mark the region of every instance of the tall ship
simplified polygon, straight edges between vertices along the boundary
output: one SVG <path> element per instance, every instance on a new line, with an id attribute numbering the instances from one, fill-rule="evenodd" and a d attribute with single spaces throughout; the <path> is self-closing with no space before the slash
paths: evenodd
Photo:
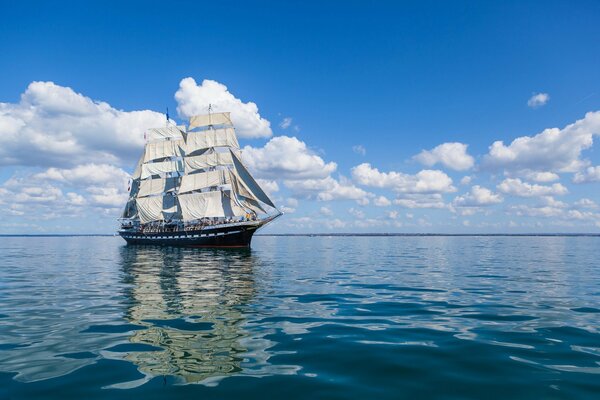
<path id="1" fill-rule="evenodd" d="M 249 247 L 254 232 L 282 214 L 246 168 L 241 160 L 241 151 L 229 112 L 211 113 L 210 106 L 208 114 L 190 117 L 188 127 L 175 125 L 167 118 L 166 127 L 149 129 L 146 133 L 146 145 L 130 181 L 129 197 L 120 220 L 121 226 L 118 233 L 129 244 L 145 244 L 169 246 L 202 247 Z"/>

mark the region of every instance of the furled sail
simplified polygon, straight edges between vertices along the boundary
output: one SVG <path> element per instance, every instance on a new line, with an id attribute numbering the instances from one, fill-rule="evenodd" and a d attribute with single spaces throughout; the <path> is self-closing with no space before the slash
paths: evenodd
<path id="1" fill-rule="evenodd" d="M 145 152 L 144 157 L 144 161 L 146 162 L 159 159 L 171 157 L 181 157 L 183 154 L 181 147 L 186 143 L 183 139 L 178 139 L 176 140 L 169 140 L 150 142 L 146 144 Z"/>
<path id="2" fill-rule="evenodd" d="M 184 146 L 185 154 L 189 155 L 203 149 L 226 146 L 238 149 L 239 148 L 239 144 L 233 128 L 223 128 L 219 129 L 211 129 L 204 131 L 188 133 L 186 142 Z"/>
<path id="3" fill-rule="evenodd" d="M 166 161 L 150 163 L 146 163 L 142 165 L 141 179 L 146 179 L 154 175 L 158 175 L 166 173 L 184 173 L 183 160 L 175 160 L 173 161 Z"/>
<path id="4" fill-rule="evenodd" d="M 250 174 L 233 152 L 231 152 L 233 163 L 238 176 L 240 177 L 241 181 L 246 187 L 253 194 L 255 198 L 274 208 L 276 208 L 274 204 Z"/>
<path id="5" fill-rule="evenodd" d="M 204 127 L 214 125 L 232 125 L 232 123 L 229 112 L 222 113 L 213 113 L 206 115 L 197 115 L 190 118 L 189 130 L 199 127 Z"/>
<path id="6" fill-rule="evenodd" d="M 202 189 L 226 184 L 230 183 L 228 176 L 224 170 L 216 170 L 197 173 L 183 176 L 181 182 L 178 193 L 185 193 Z"/>
<path id="7" fill-rule="evenodd" d="M 173 191 L 176 189 L 179 179 L 180 178 L 163 178 L 142 180 L 140 183 L 140 187 L 138 195 L 138 198 L 161 194 L 167 192 Z"/>

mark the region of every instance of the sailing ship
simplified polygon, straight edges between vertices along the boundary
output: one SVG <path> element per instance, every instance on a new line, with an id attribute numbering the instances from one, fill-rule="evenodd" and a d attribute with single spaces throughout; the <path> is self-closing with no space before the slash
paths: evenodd
<path id="1" fill-rule="evenodd" d="M 187 127 L 175 125 L 168 117 L 166 127 L 149 129 L 146 133 L 146 145 L 130 181 L 129 197 L 120 220 L 121 226 L 118 233 L 129 244 L 142 244 L 195 247 L 249 247 L 253 235 L 257 230 L 282 214 L 241 161 L 241 151 L 229 112 L 212 113 L 210 106 L 208 114 L 192 116 Z"/>

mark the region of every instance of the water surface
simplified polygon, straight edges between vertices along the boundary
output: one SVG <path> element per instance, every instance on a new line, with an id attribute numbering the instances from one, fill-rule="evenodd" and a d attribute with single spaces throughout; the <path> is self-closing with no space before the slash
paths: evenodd
<path id="1" fill-rule="evenodd" d="M 177 249 L 125 246 L 120 237 L 0 238 L 0 398 L 229 398 L 392 398 L 597 398 L 600 394 L 600 237 L 255 237 L 251 251 Z"/>

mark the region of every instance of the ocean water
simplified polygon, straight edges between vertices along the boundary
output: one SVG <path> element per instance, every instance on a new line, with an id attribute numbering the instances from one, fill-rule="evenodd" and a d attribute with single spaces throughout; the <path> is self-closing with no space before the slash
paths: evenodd
<path id="1" fill-rule="evenodd" d="M 600 237 L 258 237 L 249 251 L 129 247 L 118 237 L 90 237 L 0 238 L 0 399 L 241 398 L 413 399 L 420 398 L 553 399 L 600 398 Z"/>

